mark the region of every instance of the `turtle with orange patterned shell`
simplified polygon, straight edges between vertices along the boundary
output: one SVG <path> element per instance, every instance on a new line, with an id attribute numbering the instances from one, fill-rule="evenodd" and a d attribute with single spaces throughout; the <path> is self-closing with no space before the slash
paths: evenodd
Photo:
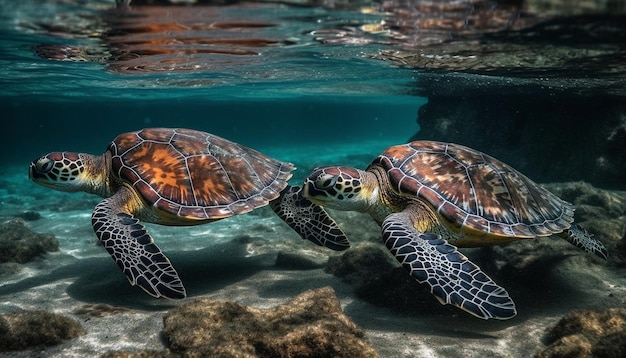
<path id="1" fill-rule="evenodd" d="M 198 225 L 245 213 L 269 204 L 280 217 L 303 238 L 336 250 L 342 250 L 350 246 L 345 236 L 325 210 L 302 196 L 300 187 L 289 186 L 287 182 L 295 168 L 292 164 L 274 159 L 252 149 L 208 133 L 187 129 L 149 128 L 119 135 L 109 145 L 104 154 L 99 156 L 82 153 L 52 152 L 35 160 L 30 164 L 29 177 L 35 182 L 45 187 L 68 192 L 84 191 L 105 197 L 95 208 L 92 215 L 92 225 L 97 237 L 125 274 L 132 285 L 138 285 L 151 296 L 178 299 L 186 297 L 186 291 L 173 265 L 156 245 L 142 222 L 174 226 Z"/>
<path id="2" fill-rule="evenodd" d="M 456 247 L 474 247 L 507 243 L 516 240 L 558 235 L 583 250 L 607 259 L 607 250 L 601 242 L 573 223 L 574 208 L 571 204 L 559 198 L 503 162 L 478 151 L 460 145 L 430 141 L 417 141 L 390 147 L 378 156 L 365 171 L 343 166 L 317 168 L 311 172 L 305 181 L 303 193 L 311 201 L 328 208 L 369 213 L 382 227 L 383 240 L 390 251 L 418 282 L 423 283 L 441 303 L 454 305 L 480 318 L 508 319 L 516 315 L 515 305 L 507 292 L 458 251 Z"/>

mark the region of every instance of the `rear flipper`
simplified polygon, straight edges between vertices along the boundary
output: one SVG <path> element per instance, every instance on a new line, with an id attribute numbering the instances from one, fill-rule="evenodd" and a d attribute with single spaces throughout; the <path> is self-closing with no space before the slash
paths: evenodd
<path id="1" fill-rule="evenodd" d="M 95 232 L 100 241 L 127 277 L 131 285 L 138 285 L 150 295 L 156 297 L 162 297 L 170 299 L 180 299 L 186 296 L 185 289 L 176 271 L 168 259 L 155 244 L 143 225 L 136 219 L 121 209 L 125 193 L 123 189 L 114 196 L 106 199 L 97 204 L 92 215 L 92 224 Z"/>
<path id="2" fill-rule="evenodd" d="M 577 225 L 572 225 L 569 229 L 563 232 L 558 236 L 560 236 L 572 244 L 580 249 L 589 253 L 592 253 L 607 261 L 608 258 L 608 251 L 602 242 L 594 238 L 592 234 L 589 233 L 584 229 Z"/>
<path id="3" fill-rule="evenodd" d="M 350 247 L 347 237 L 334 221 L 322 207 L 311 202 L 302 195 L 302 187 L 288 186 L 281 192 L 280 197 L 270 202 L 270 206 L 279 217 L 285 222 L 303 238 L 311 241 L 318 245 L 327 247 L 331 249 L 341 251 Z"/>
<path id="4" fill-rule="evenodd" d="M 462 309 L 479 318 L 510 319 L 516 315 L 515 305 L 505 289 L 499 286 L 463 255 L 452 245 L 448 243 L 438 235 L 418 232 L 414 227 L 411 216 L 404 212 L 389 215 L 384 221 L 382 226 L 384 243 L 395 257 L 410 274 L 414 278 L 420 283 L 425 285 L 441 304 L 450 304 Z"/>

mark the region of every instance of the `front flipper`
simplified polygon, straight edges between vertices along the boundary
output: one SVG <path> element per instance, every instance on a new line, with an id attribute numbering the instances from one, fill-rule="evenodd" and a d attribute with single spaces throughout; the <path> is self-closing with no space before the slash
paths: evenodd
<path id="1" fill-rule="evenodd" d="M 566 240 L 580 249 L 589 253 L 592 253 L 605 260 L 609 259 L 608 258 L 608 251 L 604 245 L 591 234 L 581 227 L 577 225 L 573 225 L 567 230 L 563 231 L 560 235 L 562 237 Z"/>
<path id="2" fill-rule="evenodd" d="M 382 226 L 385 245 L 409 273 L 414 278 L 422 284 L 426 285 L 432 294 L 443 304 L 450 304 L 460 308 L 479 318 L 509 319 L 516 315 L 515 305 L 504 288 L 499 286 L 463 255 L 452 245 L 448 243 L 438 235 L 418 232 L 414 227 L 411 215 L 405 212 L 390 214 L 384 221 Z"/>
<path id="3" fill-rule="evenodd" d="M 126 200 L 131 200 L 132 194 L 123 188 L 115 196 L 105 199 L 97 204 L 92 215 L 92 224 L 95 232 L 100 241 L 127 277 L 131 285 L 138 285 L 149 294 L 155 297 L 162 297 L 172 299 L 180 299 L 186 296 L 185 289 L 175 270 L 168 259 L 155 244 L 153 240 L 139 220 L 124 211 L 123 207 Z"/>
<path id="4" fill-rule="evenodd" d="M 336 223 L 321 206 L 313 203 L 303 196 L 301 187 L 288 186 L 281 192 L 280 197 L 270 202 L 270 206 L 276 214 L 304 239 L 308 239 L 318 245 L 325 246 L 334 250 L 344 250 L 350 247 L 348 239 Z"/>

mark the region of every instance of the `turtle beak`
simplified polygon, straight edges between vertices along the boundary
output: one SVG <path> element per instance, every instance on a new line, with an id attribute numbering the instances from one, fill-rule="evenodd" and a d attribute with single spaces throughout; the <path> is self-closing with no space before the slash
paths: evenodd
<path id="1" fill-rule="evenodd" d="M 327 203 L 327 199 L 328 197 L 325 192 L 317 190 L 313 182 L 307 179 L 303 186 L 303 196 L 312 202 L 318 205 L 324 205 Z"/>

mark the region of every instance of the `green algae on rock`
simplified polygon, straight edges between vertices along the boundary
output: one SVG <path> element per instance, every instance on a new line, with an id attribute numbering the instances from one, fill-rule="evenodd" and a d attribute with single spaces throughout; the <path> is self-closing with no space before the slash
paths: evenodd
<path id="1" fill-rule="evenodd" d="M 170 311 L 164 318 L 164 336 L 172 351 L 191 356 L 258 357 L 377 357 L 377 353 L 364 339 L 364 332 L 352 322 L 342 313 L 340 304 L 331 287 L 324 287 L 319 289 L 307 291 L 295 297 L 286 303 L 270 309 L 261 309 L 244 306 L 234 302 L 206 299 L 198 299 Z"/>

